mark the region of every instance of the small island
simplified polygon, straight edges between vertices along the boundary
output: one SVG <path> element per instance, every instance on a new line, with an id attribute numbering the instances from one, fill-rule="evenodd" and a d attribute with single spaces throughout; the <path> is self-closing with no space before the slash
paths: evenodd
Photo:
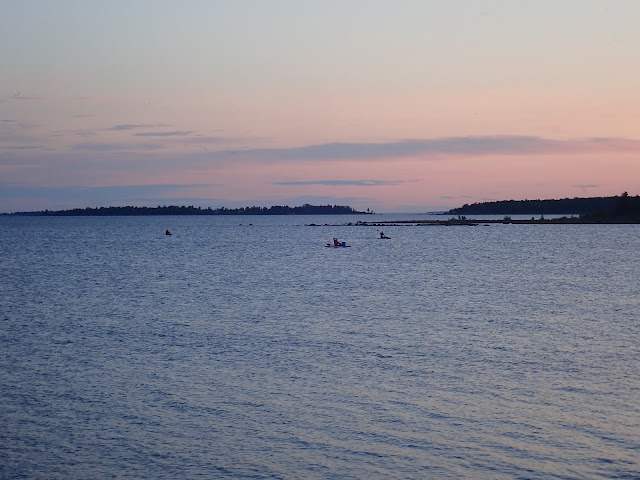
<path id="1" fill-rule="evenodd" d="M 54 211 L 47 210 L 32 212 L 18 212 L 7 215 L 36 216 L 135 216 L 166 215 L 335 215 L 358 214 L 373 214 L 372 211 L 358 211 L 349 206 L 335 205 L 317 205 L 303 204 L 305 205 L 294 207 L 285 206 L 228 208 L 223 207 L 216 209 L 191 206 L 162 206 L 154 207 L 120 206 L 100 207 L 92 208 L 88 207 Z"/>
<path id="2" fill-rule="evenodd" d="M 607 197 L 580 198 L 552 200 L 515 200 L 477 203 L 450 210 L 447 214 L 458 215 L 460 219 L 467 215 L 505 215 L 505 220 L 510 220 L 510 223 L 640 223 L 640 196 L 631 197 L 626 191 L 619 196 Z M 511 220 L 510 215 L 534 215 L 530 220 Z M 563 215 L 561 218 L 545 219 L 544 215 Z M 536 220 L 535 216 L 540 216 Z"/>
<path id="3" fill-rule="evenodd" d="M 498 224 L 640 224 L 640 196 L 630 197 L 626 191 L 619 196 L 609 197 L 580 198 L 556 200 L 516 200 L 477 203 L 450 210 L 440 215 L 453 215 L 449 218 L 444 220 L 429 219 L 361 221 L 342 224 L 346 226 L 389 226 L 393 225 L 438 226 L 470 226 Z M 479 215 L 504 216 L 500 218 L 480 219 Z M 512 218 L 511 215 L 533 215 L 529 218 Z M 472 215 L 477 218 L 470 219 L 465 215 Z M 545 215 L 552 215 L 554 218 L 545 218 Z"/>

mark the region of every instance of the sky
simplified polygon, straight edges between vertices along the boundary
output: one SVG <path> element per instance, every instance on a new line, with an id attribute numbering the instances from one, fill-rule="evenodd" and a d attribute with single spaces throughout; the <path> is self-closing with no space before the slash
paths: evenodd
<path id="1" fill-rule="evenodd" d="M 0 213 L 123 205 L 192 205 L 212 208 L 274 205 L 333 204 L 384 213 L 442 211 L 469 203 L 498 200 L 564 198 L 640 194 L 640 2 L 636 0 L 326 0 L 322 2 L 301 0 L 0 0 Z"/>

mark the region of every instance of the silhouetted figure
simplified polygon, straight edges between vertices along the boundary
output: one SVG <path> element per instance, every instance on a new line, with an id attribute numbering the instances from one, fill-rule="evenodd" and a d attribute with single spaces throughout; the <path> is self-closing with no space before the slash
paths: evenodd
<path id="1" fill-rule="evenodd" d="M 167 235 L 172 235 L 171 231 L 167 229 L 165 233 Z"/>

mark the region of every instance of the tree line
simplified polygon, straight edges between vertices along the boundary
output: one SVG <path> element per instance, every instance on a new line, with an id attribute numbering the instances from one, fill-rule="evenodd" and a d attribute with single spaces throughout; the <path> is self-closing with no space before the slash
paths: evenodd
<path id="1" fill-rule="evenodd" d="M 133 216 L 156 215 L 321 215 L 360 214 L 373 213 L 357 211 L 350 206 L 336 205 L 315 205 L 305 204 L 297 207 L 281 206 L 261 207 L 257 206 L 234 208 L 221 207 L 216 209 L 191 206 L 164 206 L 150 207 L 128 206 L 91 207 L 52 211 L 48 210 L 33 212 L 16 212 L 11 215 L 50 216 Z"/>
<path id="2" fill-rule="evenodd" d="M 625 192 L 618 196 L 604 197 L 551 199 L 547 200 L 513 200 L 486 202 L 466 204 L 461 207 L 450 210 L 447 214 L 460 215 L 561 215 L 570 214 L 593 219 L 601 218 L 606 219 L 616 218 L 640 221 L 640 196 L 631 197 Z"/>

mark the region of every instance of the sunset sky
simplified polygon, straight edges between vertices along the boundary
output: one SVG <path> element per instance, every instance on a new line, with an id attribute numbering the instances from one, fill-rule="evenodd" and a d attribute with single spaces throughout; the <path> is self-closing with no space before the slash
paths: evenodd
<path id="1" fill-rule="evenodd" d="M 297 0 L 106 0 L 5 0 L 0 3 L 0 212 L 119 205 L 187 205 L 223 207 L 317 204 L 337 204 L 383 212 L 422 212 L 447 209 L 479 201 L 640 194 L 640 1 L 634 0 L 415 0 L 327 0 L 320 2 Z"/>

